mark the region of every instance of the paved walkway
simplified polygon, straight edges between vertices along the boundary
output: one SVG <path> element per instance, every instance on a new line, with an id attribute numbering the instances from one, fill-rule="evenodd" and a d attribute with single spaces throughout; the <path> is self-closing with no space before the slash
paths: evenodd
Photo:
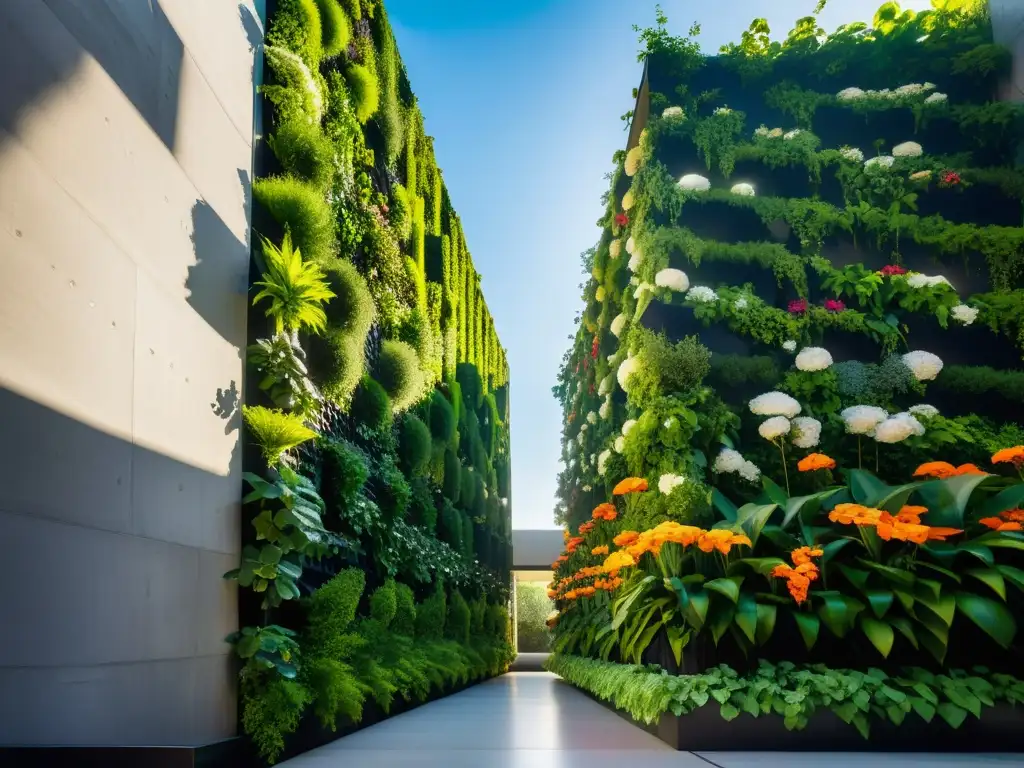
<path id="1" fill-rule="evenodd" d="M 393 718 L 282 764 L 290 768 L 763 768 L 868 768 L 1006 768 L 1024 765 L 1024 755 L 912 755 L 781 753 L 679 753 L 548 673 L 513 672 Z"/>

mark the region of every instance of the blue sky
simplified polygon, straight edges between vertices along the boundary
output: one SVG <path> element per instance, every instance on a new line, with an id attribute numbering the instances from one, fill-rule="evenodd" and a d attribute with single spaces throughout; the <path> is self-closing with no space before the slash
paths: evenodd
<path id="1" fill-rule="evenodd" d="M 482 277 L 485 295 L 512 369 L 513 524 L 515 528 L 551 528 L 556 474 L 558 470 L 561 414 L 550 392 L 579 307 L 579 254 L 597 241 L 601 203 L 613 152 L 625 146 L 626 134 L 619 116 L 633 108 L 632 90 L 642 77 L 632 24 L 653 25 L 655 0 L 385 0 L 397 39 L 455 208 L 463 221 L 469 248 Z M 716 3 L 662 0 L 671 31 L 684 34 L 694 20 L 702 24 L 701 44 L 708 53 L 738 38 L 754 17 L 767 17 L 774 36 L 784 37 L 796 19 L 812 12 L 816 0 L 732 0 Z M 870 19 L 882 0 L 830 0 L 820 18 L 827 31 L 849 21 Z M 903 8 L 926 9 L 929 0 L 906 0 Z"/>

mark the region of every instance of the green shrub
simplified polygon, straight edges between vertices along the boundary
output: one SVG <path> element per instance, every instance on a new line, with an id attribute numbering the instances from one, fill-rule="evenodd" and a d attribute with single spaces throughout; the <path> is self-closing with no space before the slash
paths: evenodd
<path id="1" fill-rule="evenodd" d="M 329 510 L 340 517 L 345 515 L 369 478 L 369 468 L 365 454 L 347 441 L 328 438 L 321 441 L 321 451 L 323 459 L 322 478 L 322 495 Z"/>
<path id="2" fill-rule="evenodd" d="M 349 17 L 353 21 L 358 21 L 362 18 L 361 5 L 360 0 L 340 0 L 341 5 Z"/>
<path id="3" fill-rule="evenodd" d="M 487 603 L 484 598 L 479 598 L 470 602 L 470 614 L 471 616 L 470 629 L 471 636 L 479 638 L 483 636 L 485 632 L 486 621 Z"/>
<path id="4" fill-rule="evenodd" d="M 322 30 L 319 3 L 315 0 L 279 0 L 266 36 L 266 43 L 273 46 L 282 46 L 301 56 L 311 69 L 317 69 L 322 56 Z"/>
<path id="5" fill-rule="evenodd" d="M 312 698 L 306 687 L 295 681 L 265 674 L 256 679 L 246 679 L 243 685 L 243 697 L 242 726 L 263 759 L 270 763 L 274 762 L 284 748 L 284 736 L 295 731 L 305 708 Z"/>
<path id="6" fill-rule="evenodd" d="M 342 571 L 314 592 L 306 601 L 308 607 L 306 636 L 302 644 L 304 656 L 345 660 L 358 644 L 350 632 L 365 586 L 365 575 L 360 569 L 351 568 Z"/>
<path id="7" fill-rule="evenodd" d="M 335 296 L 325 308 L 330 327 L 347 331 L 360 338 L 360 343 L 365 343 L 365 338 L 375 319 L 376 311 L 372 296 L 365 279 L 351 262 L 344 259 L 336 258 L 320 264 L 328 285 Z"/>
<path id="8" fill-rule="evenodd" d="M 326 189 L 333 181 L 335 174 L 335 151 L 331 141 L 324 135 L 319 126 L 303 119 L 292 119 L 281 124 L 268 140 L 268 144 L 286 172 L 321 189 Z"/>
<path id="9" fill-rule="evenodd" d="M 517 650 L 523 653 L 545 653 L 551 651 L 551 635 L 546 625 L 547 617 L 554 608 L 554 603 L 547 597 L 545 585 L 539 583 L 521 582 L 516 585 L 516 607 L 518 646 Z"/>
<path id="10" fill-rule="evenodd" d="M 270 177 L 256 180 L 253 184 L 253 198 L 259 205 L 263 206 L 278 223 L 289 231 L 295 246 L 301 253 L 304 260 L 322 263 L 334 256 L 335 238 L 335 224 L 333 211 L 321 191 L 313 185 L 288 177 Z"/>
<path id="11" fill-rule="evenodd" d="M 364 689 L 353 668 L 347 664 L 333 659 L 318 658 L 304 663 L 303 678 L 313 695 L 313 705 L 314 711 L 324 727 L 336 732 L 339 717 L 343 716 L 353 723 L 358 722 L 362 719 L 365 696 Z"/>
<path id="12" fill-rule="evenodd" d="M 444 496 L 450 500 L 453 504 L 460 502 L 463 479 L 463 467 L 456 453 L 452 450 L 446 450 L 444 457 L 444 479 L 442 492 Z"/>
<path id="13" fill-rule="evenodd" d="M 323 57 L 328 58 L 333 58 L 345 51 L 351 38 L 352 31 L 348 16 L 336 0 L 316 0 L 320 15 L 322 30 L 322 37 Z"/>
<path id="14" fill-rule="evenodd" d="M 389 222 L 402 242 L 408 240 L 411 231 L 412 219 L 408 190 L 400 184 L 394 184 L 392 188 L 392 197 L 389 212 Z"/>
<path id="15" fill-rule="evenodd" d="M 469 607 L 459 591 L 455 590 L 451 595 L 448 602 L 447 615 L 445 626 L 445 637 L 453 640 L 462 644 L 468 644 L 471 618 Z"/>
<path id="16" fill-rule="evenodd" d="M 932 386 L 937 389 L 965 396 L 982 397 L 995 394 L 1009 401 L 1017 403 L 1024 402 L 1024 372 L 999 370 L 984 366 L 969 366 L 951 365 L 944 368 Z"/>
<path id="17" fill-rule="evenodd" d="M 323 395 L 344 409 L 348 407 L 354 392 L 359 384 L 365 369 L 365 347 L 364 340 L 353 334 L 343 330 L 330 330 L 325 335 L 311 337 L 309 358 L 311 375 L 320 387 Z"/>
<path id="18" fill-rule="evenodd" d="M 415 307 L 406 317 L 398 330 L 397 338 L 407 343 L 415 350 L 420 362 L 421 367 L 426 368 L 432 359 L 434 346 L 430 322 L 425 313 L 419 307 Z"/>
<path id="19" fill-rule="evenodd" d="M 410 482 L 411 491 L 410 514 L 413 523 L 425 529 L 432 534 L 436 531 L 437 524 L 437 510 L 430 484 L 425 478 L 416 478 Z"/>
<path id="20" fill-rule="evenodd" d="M 397 599 L 396 582 L 390 579 L 371 593 L 370 599 L 370 615 L 385 628 L 389 627 L 396 615 L 397 609 Z"/>
<path id="21" fill-rule="evenodd" d="M 412 477 L 418 476 L 423 474 L 429 462 L 431 453 L 431 434 L 426 425 L 418 418 L 410 413 L 406 413 L 401 420 L 399 428 L 399 451 L 402 468 L 406 475 Z"/>
<path id="22" fill-rule="evenodd" d="M 315 437 L 316 433 L 305 426 L 301 417 L 278 410 L 273 410 L 260 406 L 242 405 L 242 412 L 245 423 L 254 440 L 260 447 L 264 457 L 270 466 L 278 463 L 283 453 Z"/>
<path id="23" fill-rule="evenodd" d="M 691 336 L 673 344 L 662 334 L 657 334 L 638 325 L 630 333 L 630 344 L 638 349 L 639 367 L 631 377 L 629 395 L 630 401 L 642 406 L 661 396 L 690 392 L 700 385 L 710 369 L 710 351 L 700 343 L 697 337 Z"/>
<path id="24" fill-rule="evenodd" d="M 456 552 L 462 552 L 463 546 L 462 514 L 451 502 L 446 500 L 443 506 L 440 517 L 439 538 L 446 543 Z"/>
<path id="25" fill-rule="evenodd" d="M 415 637 L 416 629 L 416 606 L 413 591 L 409 586 L 396 582 L 396 612 L 390 628 L 394 633 L 407 637 Z"/>
<path id="26" fill-rule="evenodd" d="M 766 390 L 774 388 L 781 379 L 781 374 L 773 358 L 768 356 L 752 356 L 715 353 L 710 360 L 709 382 L 725 389 L 741 387 L 747 385 L 757 385 Z"/>
<path id="27" fill-rule="evenodd" d="M 380 97 L 378 80 L 375 74 L 366 66 L 359 64 L 350 64 L 345 68 L 345 73 L 356 115 L 360 123 L 365 124 L 378 110 Z"/>
<path id="28" fill-rule="evenodd" d="M 487 634 L 501 642 L 510 642 L 511 638 L 509 613 L 503 605 L 497 604 L 489 604 L 487 611 L 487 623 L 486 630 Z"/>
<path id="29" fill-rule="evenodd" d="M 494 466 L 496 477 L 496 483 L 499 497 L 504 498 L 509 498 L 510 494 L 511 476 L 508 457 L 504 455 L 496 456 Z"/>
<path id="30" fill-rule="evenodd" d="M 474 556 L 476 551 L 475 532 L 475 525 L 469 515 L 464 511 L 460 513 L 462 518 L 462 548 L 461 552 L 464 557 L 471 560 Z"/>
<path id="31" fill-rule="evenodd" d="M 476 500 L 477 482 L 477 476 L 472 467 L 463 467 L 461 475 L 461 487 L 459 499 L 461 506 L 465 509 L 469 510 L 473 509 Z"/>
<path id="32" fill-rule="evenodd" d="M 406 410 L 417 402 L 424 392 L 424 381 L 419 359 L 414 349 L 407 343 L 395 340 L 385 340 L 382 345 L 378 364 L 379 372 L 378 379 L 390 398 L 393 410 L 398 413 Z"/>
<path id="33" fill-rule="evenodd" d="M 440 390 L 434 390 L 431 396 L 428 413 L 428 422 L 433 439 L 446 445 L 451 444 L 454 439 L 456 431 L 456 422 L 454 409 L 446 396 Z"/>
<path id="34" fill-rule="evenodd" d="M 480 373 L 475 365 L 471 363 L 458 363 L 456 370 L 456 377 L 461 389 L 464 402 L 468 405 L 468 409 L 474 412 L 479 409 L 482 403 L 483 389 Z"/>
<path id="35" fill-rule="evenodd" d="M 484 402 L 479 415 L 479 420 L 481 425 L 480 434 L 483 447 L 489 458 L 493 458 L 496 449 L 498 432 L 500 426 L 496 404 L 493 394 L 488 393 L 484 398 Z"/>
<path id="36" fill-rule="evenodd" d="M 411 489 L 407 480 L 394 461 L 392 455 L 387 455 L 379 461 L 377 470 L 371 482 L 373 496 L 386 520 L 394 521 L 403 519 L 409 507 L 411 496 Z"/>
<path id="37" fill-rule="evenodd" d="M 434 593 L 419 604 L 416 610 L 416 633 L 418 638 L 427 639 L 439 639 L 444 636 L 447 607 L 444 592 L 439 583 Z"/>
<path id="38" fill-rule="evenodd" d="M 389 428 L 392 420 L 392 409 L 390 400 L 387 393 L 379 383 L 368 375 L 364 375 L 354 393 L 352 401 L 351 413 L 372 430 L 384 430 Z"/>

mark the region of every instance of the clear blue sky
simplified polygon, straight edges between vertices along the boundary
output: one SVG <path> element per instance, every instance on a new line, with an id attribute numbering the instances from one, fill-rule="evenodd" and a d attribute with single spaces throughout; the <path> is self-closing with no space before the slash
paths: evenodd
<path id="1" fill-rule="evenodd" d="M 633 24 L 653 25 L 654 0 L 385 0 L 404 60 L 455 207 L 463 222 L 469 247 L 482 278 L 486 298 L 511 365 L 513 516 L 514 528 L 551 528 L 556 474 L 559 468 L 561 414 L 550 392 L 579 305 L 579 254 L 600 237 L 596 224 L 613 152 L 624 147 L 626 136 L 620 115 L 633 108 L 632 89 L 638 86 L 641 73 Z M 662 0 L 671 31 L 684 34 L 694 20 L 702 24 L 701 44 L 707 52 L 715 52 L 721 44 L 737 40 L 753 18 L 766 16 L 775 37 L 784 37 L 796 19 L 812 12 L 816 0 L 730 0 L 715 2 Z M 869 21 L 882 0 L 829 0 L 820 22 L 828 31 L 851 20 Z M 903 8 L 929 8 L 929 0 L 906 0 Z"/>

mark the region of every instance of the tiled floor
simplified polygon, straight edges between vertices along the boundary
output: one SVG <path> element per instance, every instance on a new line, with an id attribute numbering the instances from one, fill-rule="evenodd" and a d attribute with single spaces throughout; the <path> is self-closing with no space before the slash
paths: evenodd
<path id="1" fill-rule="evenodd" d="M 691 753 L 674 751 L 654 737 L 626 722 L 552 675 L 534 672 L 514 672 L 396 717 L 282 764 L 290 768 L 710 768 L 816 768 L 827 764 L 829 768 L 972 768 L 1024 766 L 1024 755 L 894 755 L 755 753 Z"/>

